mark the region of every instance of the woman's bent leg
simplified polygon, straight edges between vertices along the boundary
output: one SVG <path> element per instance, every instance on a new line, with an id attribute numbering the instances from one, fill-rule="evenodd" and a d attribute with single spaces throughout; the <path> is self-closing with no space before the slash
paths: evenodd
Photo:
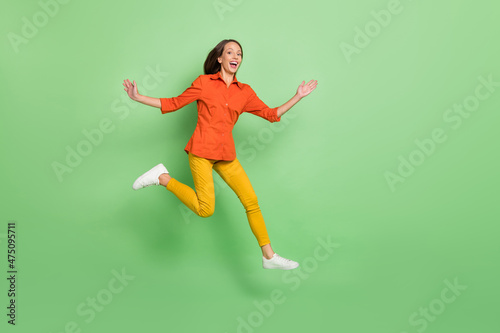
<path id="1" fill-rule="evenodd" d="M 213 168 L 236 194 L 245 208 L 248 221 L 251 229 L 258 242 L 261 247 L 270 243 L 266 227 L 258 202 L 257 197 L 246 173 L 237 158 L 232 161 L 219 161 L 214 164 Z"/>
<path id="2" fill-rule="evenodd" d="M 210 160 L 193 155 L 189 153 L 189 161 L 195 187 L 195 190 L 173 178 L 168 181 L 166 188 L 177 196 L 180 200 L 182 202 L 197 215 L 203 217 L 209 217 L 214 213 L 215 201 L 213 178 L 212 174 L 213 160 Z"/>

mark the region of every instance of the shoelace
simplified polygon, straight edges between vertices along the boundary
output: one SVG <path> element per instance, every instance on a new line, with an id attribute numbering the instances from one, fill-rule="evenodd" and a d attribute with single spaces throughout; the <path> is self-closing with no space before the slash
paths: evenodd
<path id="1" fill-rule="evenodd" d="M 279 262 L 280 261 L 282 263 L 287 264 L 293 261 L 289 259 L 287 259 L 282 257 L 277 254 L 276 256 Z"/>

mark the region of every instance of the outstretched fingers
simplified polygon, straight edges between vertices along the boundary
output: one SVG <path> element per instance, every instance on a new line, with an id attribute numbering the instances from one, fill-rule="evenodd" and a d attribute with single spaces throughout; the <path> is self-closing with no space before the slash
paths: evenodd
<path id="1" fill-rule="evenodd" d="M 310 93 L 316 88 L 317 84 L 317 80 L 310 80 L 306 85 L 304 80 L 303 80 L 298 89 L 298 93 L 303 97 L 303 96 L 307 96 Z"/>
<path id="2" fill-rule="evenodd" d="M 125 79 L 123 85 L 127 87 L 134 85 L 128 80 L 130 79 Z M 135 81 L 134 79 L 134 83 L 135 85 Z"/>
<path id="3" fill-rule="evenodd" d="M 123 86 L 125 87 L 124 90 L 128 92 L 130 89 L 131 88 L 135 88 L 136 86 L 135 79 L 132 84 L 129 79 L 125 79 L 123 82 Z"/>
<path id="4" fill-rule="evenodd" d="M 309 81 L 308 85 L 311 91 L 315 89 L 317 85 L 317 80 L 312 80 L 310 81 Z"/>
<path id="5" fill-rule="evenodd" d="M 308 82 L 308 85 L 312 86 L 316 86 L 317 84 L 317 80 L 312 80 Z"/>

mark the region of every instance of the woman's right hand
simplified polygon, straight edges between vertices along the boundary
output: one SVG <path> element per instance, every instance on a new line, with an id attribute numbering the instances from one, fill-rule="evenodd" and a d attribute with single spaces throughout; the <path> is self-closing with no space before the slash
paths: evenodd
<path id="1" fill-rule="evenodd" d="M 133 100 L 137 100 L 137 99 L 139 95 L 136 83 L 135 84 L 135 79 L 132 84 L 128 79 L 125 79 L 123 84 L 125 87 L 124 91 L 125 90 L 130 98 Z"/>

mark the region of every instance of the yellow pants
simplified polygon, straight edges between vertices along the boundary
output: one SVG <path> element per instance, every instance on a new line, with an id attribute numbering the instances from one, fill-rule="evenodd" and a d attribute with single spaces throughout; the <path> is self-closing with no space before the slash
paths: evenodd
<path id="1" fill-rule="evenodd" d="M 271 243 L 270 242 L 265 224 L 258 202 L 257 197 L 249 180 L 246 173 L 237 158 L 232 161 L 227 161 L 207 159 L 194 155 L 189 151 L 188 156 L 196 192 L 190 187 L 172 178 L 168 182 L 166 188 L 173 193 L 190 209 L 199 216 L 204 217 L 209 217 L 214 213 L 215 203 L 214 185 L 213 181 L 212 170 L 213 168 L 236 194 L 245 208 L 250 227 L 260 246 Z"/>

